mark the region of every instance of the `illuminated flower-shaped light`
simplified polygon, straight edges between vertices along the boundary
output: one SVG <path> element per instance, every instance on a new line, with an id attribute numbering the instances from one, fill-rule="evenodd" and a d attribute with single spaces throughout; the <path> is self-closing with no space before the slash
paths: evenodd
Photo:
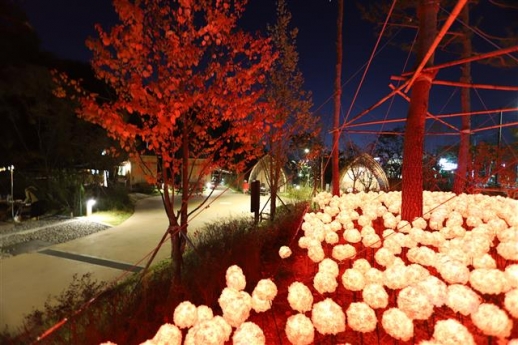
<path id="1" fill-rule="evenodd" d="M 244 289 L 246 286 L 246 278 L 242 270 L 239 266 L 235 265 L 233 265 L 228 268 L 226 272 L 226 283 L 227 287 L 240 291 Z"/>
<path id="2" fill-rule="evenodd" d="M 404 220 L 400 220 L 397 225 L 397 228 L 396 228 L 399 233 L 405 233 L 403 234 L 409 233 L 412 227 L 410 223 L 408 221 Z"/>
<path id="3" fill-rule="evenodd" d="M 497 269 L 474 269 L 471 273 L 469 280 L 471 287 L 476 290 L 484 294 L 493 294 L 497 295 L 501 293 L 505 292 L 509 290 L 509 285 L 505 276 L 504 272 Z"/>
<path id="4" fill-rule="evenodd" d="M 413 337 L 414 333 L 414 326 L 412 321 L 404 312 L 397 308 L 390 308 L 383 313 L 382 320 L 382 325 L 385 331 L 391 336 L 396 339 L 404 341 L 408 341 Z"/>
<path id="5" fill-rule="evenodd" d="M 504 273 L 510 288 L 518 288 L 518 264 L 514 264 L 507 266 Z"/>
<path id="6" fill-rule="evenodd" d="M 226 341 L 224 342 L 229 341 L 231 333 L 232 333 L 232 328 L 228 323 L 222 316 L 218 315 L 212 319 L 212 323 L 213 322 L 217 323 L 220 327 L 224 335 L 224 339 Z"/>
<path id="7" fill-rule="evenodd" d="M 153 337 L 152 341 L 157 344 L 161 344 L 182 345 L 182 334 L 180 330 L 177 326 L 167 323 L 161 326 L 154 337 Z"/>
<path id="8" fill-rule="evenodd" d="M 429 232 L 425 232 L 423 229 L 419 228 L 412 227 L 409 232 L 408 236 L 414 241 L 418 243 L 424 244 L 425 240 L 424 242 L 423 237 Z"/>
<path id="9" fill-rule="evenodd" d="M 411 248 L 417 247 L 418 246 L 418 242 L 414 240 L 408 235 L 404 235 L 403 240 L 402 247 Z"/>
<path id="10" fill-rule="evenodd" d="M 197 318 L 197 309 L 195 305 L 188 301 L 184 301 L 179 304 L 175 309 L 173 317 L 175 325 L 181 329 L 186 328 L 192 327 L 195 323 Z"/>
<path id="11" fill-rule="evenodd" d="M 447 226 L 440 229 L 439 233 L 443 235 L 443 237 L 447 240 L 455 238 L 462 238 L 465 234 L 466 233 L 466 229 L 460 225 L 454 225 L 452 226 Z"/>
<path id="12" fill-rule="evenodd" d="M 325 271 L 320 271 L 313 277 L 313 285 L 316 290 L 321 294 L 327 293 L 331 293 L 335 292 L 336 288 L 338 287 L 338 283 L 335 275 L 329 272 Z"/>
<path id="13" fill-rule="evenodd" d="M 360 215 L 358 218 L 358 225 L 362 227 L 369 226 L 373 225 L 372 224 L 372 219 L 369 217 L 365 215 Z"/>
<path id="14" fill-rule="evenodd" d="M 337 245 L 333 247 L 332 252 L 332 256 L 335 260 L 340 261 L 353 258 L 356 254 L 356 248 L 349 244 L 344 244 L 346 245 Z"/>
<path id="15" fill-rule="evenodd" d="M 448 214 L 448 217 L 446 221 L 446 226 L 450 227 L 451 226 L 462 226 L 464 221 L 463 220 L 462 214 L 456 211 L 453 211 Z"/>
<path id="16" fill-rule="evenodd" d="M 224 288 L 218 300 L 218 302 L 223 312 L 223 318 L 233 327 L 237 327 L 247 320 L 252 306 L 252 300 L 251 296 L 247 293 L 243 291 L 239 291 L 231 288 Z"/>
<path id="17" fill-rule="evenodd" d="M 254 290 L 253 289 L 253 294 L 262 299 L 271 301 L 276 297 L 278 290 L 276 284 L 270 279 L 261 279 L 257 284 Z"/>
<path id="18" fill-rule="evenodd" d="M 232 340 L 234 345 L 262 345 L 266 343 L 266 339 L 262 330 L 259 326 L 252 322 L 245 322 L 238 327 L 234 333 Z"/>
<path id="19" fill-rule="evenodd" d="M 427 225 L 428 225 L 427 221 L 423 218 L 420 217 L 415 219 L 411 222 L 413 228 L 426 229 Z"/>
<path id="20" fill-rule="evenodd" d="M 476 311 L 482 300 L 478 294 L 467 286 L 460 284 L 454 284 L 448 286 L 448 295 L 446 299 L 446 305 L 451 308 L 454 312 L 459 313 L 466 316 Z"/>
<path id="21" fill-rule="evenodd" d="M 376 208 L 376 217 L 379 218 L 384 216 L 388 211 L 386 207 L 382 205 L 378 205 Z"/>
<path id="22" fill-rule="evenodd" d="M 518 288 L 516 288 L 505 293 L 504 306 L 511 316 L 518 319 Z"/>
<path id="23" fill-rule="evenodd" d="M 466 254 L 466 258 L 472 262 L 467 261 L 467 264 L 475 264 L 475 260 L 478 261 L 476 264 L 482 266 L 476 268 L 484 268 L 483 265 L 489 264 L 488 258 L 488 253 L 492 245 L 492 241 L 487 238 L 483 236 L 474 234 L 471 232 L 461 239 L 461 250 Z M 482 258 L 485 257 L 485 261 L 480 261 L 479 257 Z M 484 267 L 487 268 L 492 268 L 490 267 Z"/>
<path id="24" fill-rule="evenodd" d="M 511 227 L 506 229 L 505 229 L 497 233 L 497 237 L 500 242 L 514 242 L 518 241 L 518 228 L 516 227 Z"/>
<path id="25" fill-rule="evenodd" d="M 404 273 L 408 285 L 416 284 L 420 282 L 425 280 L 430 274 L 428 270 L 422 266 L 418 264 L 412 264 L 407 266 Z"/>
<path id="26" fill-rule="evenodd" d="M 386 236 L 384 235 L 383 249 L 384 247 L 395 255 L 397 255 L 401 254 L 403 241 L 400 241 L 400 236 L 396 236 L 399 235 L 405 236 L 402 234 L 397 234 Z"/>
<path id="27" fill-rule="evenodd" d="M 220 322 L 210 319 L 211 320 L 206 320 L 197 324 L 188 331 L 184 344 L 185 345 L 193 344 L 194 345 L 198 344 L 217 345 L 224 345 L 227 337 L 225 328 Z"/>
<path id="28" fill-rule="evenodd" d="M 324 241 L 329 244 L 335 244 L 339 242 L 340 240 L 340 239 L 339 235 L 335 232 L 331 231 L 327 231 L 325 235 Z"/>
<path id="29" fill-rule="evenodd" d="M 468 281 L 470 276 L 470 272 L 466 265 L 463 264 L 458 261 L 448 257 L 444 257 L 443 259 L 439 260 L 435 266 L 437 270 L 441 276 L 447 283 L 452 284 L 460 283 L 461 284 L 466 284 Z"/>
<path id="30" fill-rule="evenodd" d="M 347 229 L 346 231 L 345 229 L 343 236 L 346 241 L 350 243 L 359 243 L 362 239 L 362 237 L 360 233 L 357 229 Z"/>
<path id="31" fill-rule="evenodd" d="M 299 247 L 303 249 L 307 249 L 308 248 L 310 244 L 313 239 L 310 238 L 305 236 L 301 236 L 298 241 L 298 243 Z"/>
<path id="32" fill-rule="evenodd" d="M 362 243 L 365 247 L 372 248 L 380 248 L 382 244 L 381 238 L 376 234 L 375 233 L 373 234 L 368 234 L 362 238 Z"/>
<path id="33" fill-rule="evenodd" d="M 272 302 L 268 300 L 260 299 L 257 295 L 253 293 L 252 296 L 251 306 L 254 311 L 260 313 L 260 312 L 264 312 L 270 309 L 272 304 Z"/>
<path id="34" fill-rule="evenodd" d="M 439 262 L 444 262 L 453 260 L 458 262 L 465 266 L 471 265 L 472 259 L 469 253 L 463 250 L 461 246 L 462 244 L 462 240 L 452 240 L 448 242 L 450 243 L 449 247 L 447 244 L 443 245 L 440 249 L 441 253 L 437 254 L 438 259 L 439 257 Z"/>
<path id="35" fill-rule="evenodd" d="M 362 297 L 365 303 L 366 303 L 372 308 L 377 309 L 382 308 L 386 308 L 388 304 L 388 294 L 384 288 L 381 284 L 372 283 L 366 285 L 362 291 Z"/>
<path id="36" fill-rule="evenodd" d="M 446 302 L 447 296 L 447 285 L 440 279 L 430 274 L 427 278 L 417 284 L 422 290 L 426 295 L 429 300 L 433 305 L 437 307 L 441 307 Z"/>
<path id="37" fill-rule="evenodd" d="M 324 224 L 328 224 L 332 222 L 332 216 L 329 214 L 325 212 L 321 212 L 323 213 L 320 213 L 316 216 L 320 216 L 320 218 Z"/>
<path id="38" fill-rule="evenodd" d="M 340 306 L 330 298 L 326 298 L 326 299 L 313 305 L 312 314 L 311 319 L 314 326 L 317 331 L 322 334 L 331 334 L 336 335 L 337 333 L 345 331 L 346 319 L 345 314 Z"/>
<path id="39" fill-rule="evenodd" d="M 359 218 L 359 213 L 354 210 L 351 211 L 349 212 L 349 216 L 351 220 L 358 220 Z M 353 210 L 355 207 L 352 207 Z"/>
<path id="40" fill-rule="evenodd" d="M 301 313 L 303 313 L 312 309 L 313 301 L 313 296 L 311 290 L 307 286 L 300 282 L 294 282 L 289 286 L 288 291 L 288 301 L 292 309 L 293 309 Z"/>
<path id="41" fill-rule="evenodd" d="M 474 339 L 472 335 L 466 327 L 456 320 L 452 319 L 445 320 L 441 320 L 437 322 L 434 328 L 433 338 L 441 344 L 448 345 L 456 345 L 460 344 L 467 345 L 475 345 Z"/>
<path id="42" fill-rule="evenodd" d="M 397 298 L 397 304 L 398 308 L 407 314 L 408 317 L 413 320 L 426 320 L 432 315 L 434 306 L 428 298 L 427 294 L 422 287 L 418 286 L 407 286 L 400 291 Z"/>
<path id="43" fill-rule="evenodd" d="M 318 263 L 324 259 L 325 257 L 325 253 L 320 242 L 318 244 L 310 245 L 308 248 L 308 256 L 310 260 L 316 263 Z"/>
<path id="44" fill-rule="evenodd" d="M 387 268 L 383 273 L 383 284 L 387 287 L 394 290 L 405 288 L 408 284 L 405 278 L 406 265 L 402 264 L 394 264 Z"/>
<path id="45" fill-rule="evenodd" d="M 492 256 L 486 253 L 480 256 L 474 257 L 473 258 L 473 262 L 472 264 L 474 268 L 479 269 L 494 269 L 497 267 L 496 262 Z"/>
<path id="46" fill-rule="evenodd" d="M 339 273 L 339 268 L 337 262 L 329 258 L 326 258 L 320 262 L 319 265 L 319 272 L 326 272 L 330 274 L 335 277 L 337 277 Z"/>
<path id="47" fill-rule="evenodd" d="M 508 260 L 518 261 L 518 242 L 514 241 L 509 241 L 511 242 L 500 242 L 497 247 L 497 253 L 505 259 Z"/>
<path id="48" fill-rule="evenodd" d="M 352 268 L 356 269 L 362 273 L 363 274 L 365 274 L 371 267 L 369 261 L 363 258 L 358 258 L 360 259 L 356 259 L 353 263 Z"/>
<path id="49" fill-rule="evenodd" d="M 370 283 L 383 285 L 383 272 L 375 268 L 370 268 L 364 275 L 366 284 L 370 284 Z"/>
<path id="50" fill-rule="evenodd" d="M 430 248 L 426 246 L 420 246 L 413 248 L 409 249 L 407 253 L 407 259 L 411 262 L 419 264 L 423 266 L 433 266 L 435 262 L 436 258 L 436 252 Z"/>
<path id="51" fill-rule="evenodd" d="M 391 266 L 394 261 L 395 257 L 392 251 L 385 247 L 382 247 L 377 250 L 374 256 L 375 261 L 380 265 L 386 267 Z M 401 247 L 398 248 L 401 249 Z"/>
<path id="52" fill-rule="evenodd" d="M 475 227 L 481 224 L 482 224 L 482 220 L 479 217 L 475 216 L 468 216 L 466 219 L 466 225 L 470 227 Z"/>
<path id="53" fill-rule="evenodd" d="M 470 231 L 465 233 L 467 234 L 462 238 L 475 238 L 475 239 L 479 238 L 484 239 L 490 242 L 494 240 L 496 236 L 496 231 L 488 224 L 484 224 L 484 223 L 474 228 Z"/>
<path id="54" fill-rule="evenodd" d="M 364 237 L 368 235 L 375 234 L 376 232 L 374 228 L 370 225 L 364 225 L 360 231 L 361 236 Z"/>
<path id="55" fill-rule="evenodd" d="M 339 221 L 335 219 L 330 224 L 330 229 L 334 232 L 338 231 L 342 229 L 342 225 Z"/>
<path id="56" fill-rule="evenodd" d="M 346 289 L 350 290 L 351 291 L 359 291 L 363 289 L 365 285 L 365 279 L 363 274 L 359 270 L 352 268 L 350 269 L 346 269 L 343 274 L 342 277 L 342 283 Z"/>
<path id="57" fill-rule="evenodd" d="M 196 312 L 197 317 L 196 322 L 197 323 L 212 319 L 214 315 L 213 316 L 213 312 L 211 308 L 205 305 L 201 305 L 197 307 Z"/>
<path id="58" fill-rule="evenodd" d="M 490 229 L 496 234 L 499 232 L 503 231 L 508 228 L 506 221 L 496 216 L 495 212 L 496 211 L 491 208 L 487 210 L 492 213 L 487 220 L 487 224 Z"/>
<path id="59" fill-rule="evenodd" d="M 279 256 L 283 259 L 285 259 L 291 256 L 292 254 L 292 253 L 291 249 L 287 246 L 282 246 L 279 250 Z"/>
<path id="60" fill-rule="evenodd" d="M 392 213 L 388 212 L 386 213 L 385 213 L 383 217 L 384 225 L 387 228 L 391 229 L 395 229 L 397 225 L 398 222 L 396 218 Z"/>
<path id="61" fill-rule="evenodd" d="M 513 323 L 512 322 L 504 311 L 494 304 L 486 303 L 482 303 L 475 312 L 471 314 L 471 318 L 476 327 L 480 329 L 485 335 L 498 337 L 501 338 L 508 338 L 511 332 Z"/>
<path id="62" fill-rule="evenodd" d="M 305 345 L 312 344 L 314 340 L 314 329 L 313 325 L 311 321 L 308 317 L 301 313 L 290 316 L 287 320 L 285 330 L 287 337 L 291 344 L 296 345 Z"/>
<path id="63" fill-rule="evenodd" d="M 391 201 L 387 206 L 389 212 L 395 215 L 395 214 L 399 214 L 401 211 L 401 202 L 398 200 L 391 200 Z M 384 225 L 388 227 L 390 226 Z"/>
<path id="64" fill-rule="evenodd" d="M 319 242 L 321 242 L 324 240 L 326 231 L 325 229 L 326 225 L 322 224 L 316 224 L 318 225 L 313 225 L 309 230 L 305 231 L 305 237 L 308 237 L 315 240 Z"/>
<path id="65" fill-rule="evenodd" d="M 355 331 L 365 333 L 374 331 L 376 329 L 377 321 L 376 315 L 373 309 L 367 304 L 363 302 L 356 302 L 350 304 L 346 312 L 348 325 Z"/>

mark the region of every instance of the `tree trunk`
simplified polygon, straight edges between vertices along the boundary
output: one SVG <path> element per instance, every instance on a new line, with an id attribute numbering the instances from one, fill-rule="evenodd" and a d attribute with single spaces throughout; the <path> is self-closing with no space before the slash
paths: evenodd
<path id="1" fill-rule="evenodd" d="M 334 105 L 333 128 L 333 137 L 332 160 L 332 195 L 340 195 L 340 183 L 339 179 L 340 175 L 339 168 L 339 143 L 340 133 L 339 129 L 340 123 L 341 89 L 342 54 L 342 38 L 343 16 L 343 0 L 338 0 L 337 34 L 336 49 L 337 62 L 336 62 L 334 90 Z"/>
<path id="2" fill-rule="evenodd" d="M 279 159 L 275 159 L 272 155 L 270 165 L 270 204 L 270 220 L 273 221 L 276 215 L 276 204 L 277 192 L 279 184 L 279 179 L 280 171 L 282 168 L 280 163 L 280 156 L 281 157 L 279 152 L 274 156 L 279 158 Z"/>
<path id="3" fill-rule="evenodd" d="M 458 164 L 455 176 L 453 190 L 454 194 L 460 194 L 464 192 L 466 187 L 467 171 L 469 156 L 471 122 L 470 116 L 461 116 L 461 127 L 460 142 L 458 154 Z M 463 52 L 463 59 L 472 56 L 472 50 L 471 33 L 468 26 L 464 26 L 462 40 Z M 470 95 L 470 88 L 461 88 L 461 105 L 463 114 L 471 112 Z M 461 83 L 471 83 L 471 63 L 467 62 L 462 67 Z M 462 20 L 465 24 L 469 24 L 469 2 L 463 9 L 460 15 Z"/>
<path id="4" fill-rule="evenodd" d="M 421 73 L 417 78 L 412 86 L 409 112 L 407 117 L 403 152 L 402 181 L 402 213 L 401 215 L 403 220 L 411 221 L 418 217 L 422 216 L 423 206 L 423 166 L 422 161 L 424 149 L 424 140 L 425 122 L 429 99 L 429 93 L 434 75 L 429 73 Z M 420 0 L 418 8 L 419 25 L 418 50 L 416 66 L 420 63 L 429 49 L 433 42 L 437 33 L 437 14 L 439 1 Z M 427 63 L 426 67 L 433 65 L 433 54 Z"/>
<path id="5" fill-rule="evenodd" d="M 180 229 L 177 234 L 171 237 L 172 245 L 172 255 L 174 271 L 173 273 L 174 281 L 174 285 L 179 284 L 181 280 L 182 264 L 182 256 L 184 248 L 185 240 L 182 235 L 187 233 L 188 217 L 188 204 L 190 193 L 189 187 L 190 183 L 189 164 L 189 132 L 187 124 L 188 118 L 188 114 L 184 114 L 184 119 L 182 133 L 182 165 L 181 170 L 182 182 L 182 192 L 180 214 Z"/>

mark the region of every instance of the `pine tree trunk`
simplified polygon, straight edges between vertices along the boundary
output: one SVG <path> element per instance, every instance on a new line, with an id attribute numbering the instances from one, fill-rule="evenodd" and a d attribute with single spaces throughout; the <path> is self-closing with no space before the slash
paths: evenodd
<path id="1" fill-rule="evenodd" d="M 343 0 L 338 0 L 337 36 L 337 40 L 336 42 L 337 46 L 336 53 L 337 59 L 335 72 L 334 95 L 333 137 L 332 160 L 332 195 L 340 195 L 340 183 L 339 179 L 340 175 L 339 168 L 339 143 L 340 133 L 339 129 L 340 123 L 341 89 L 342 54 L 342 38 L 343 16 Z"/>
<path id="2" fill-rule="evenodd" d="M 422 216 L 423 210 L 423 168 L 422 159 L 424 151 L 424 140 L 425 122 L 429 99 L 429 93 L 434 75 L 430 73 L 421 73 L 413 84 L 411 91 L 411 100 L 406 125 L 403 155 L 402 178 L 402 212 L 401 216 L 403 220 L 411 221 L 418 217 Z M 437 30 L 437 14 L 439 1 L 420 0 L 418 10 L 419 23 L 418 52 L 417 65 L 421 62 L 435 38 Z M 427 63 L 427 67 L 433 65 L 433 56 Z"/>
<path id="3" fill-rule="evenodd" d="M 471 122 L 470 116 L 462 116 L 461 121 L 461 127 L 460 142 L 458 156 L 458 165 L 455 173 L 455 177 L 453 189 L 454 193 L 459 194 L 463 193 L 466 187 L 467 171 L 469 156 Z M 472 47 L 471 36 L 469 27 L 466 26 L 463 30 L 463 40 L 462 44 L 463 48 L 463 57 L 470 57 L 472 54 Z M 461 105 L 463 113 L 469 113 L 471 110 L 470 97 L 470 88 L 461 88 Z M 471 64 L 468 62 L 462 66 L 461 82 L 466 83 L 471 83 Z M 460 15 L 463 22 L 469 25 L 469 3 L 463 9 Z"/>

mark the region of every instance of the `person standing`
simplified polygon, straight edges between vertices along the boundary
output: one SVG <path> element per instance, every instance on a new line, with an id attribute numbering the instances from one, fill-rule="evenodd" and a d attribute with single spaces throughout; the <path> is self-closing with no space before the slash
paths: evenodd
<path id="1" fill-rule="evenodd" d="M 43 212 L 42 204 L 41 202 L 37 197 L 35 193 L 37 190 L 34 186 L 30 186 L 26 188 L 25 189 L 25 193 L 26 197 L 23 204 L 31 206 L 30 207 L 30 218 L 38 218 Z"/>

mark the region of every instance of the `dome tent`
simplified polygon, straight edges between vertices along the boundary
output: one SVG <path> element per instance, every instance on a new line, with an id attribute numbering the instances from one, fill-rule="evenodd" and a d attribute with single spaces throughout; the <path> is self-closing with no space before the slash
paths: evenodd
<path id="1" fill-rule="evenodd" d="M 261 185 L 265 187 L 269 191 L 271 187 L 270 176 L 270 172 L 273 160 L 273 156 L 266 154 L 255 164 L 250 173 L 249 178 L 249 182 L 259 180 Z M 281 167 L 278 186 L 278 192 L 285 192 L 287 185 L 287 178 L 285 170 Z"/>
<path id="2" fill-rule="evenodd" d="M 386 175 L 382 167 L 370 155 L 363 153 L 349 161 L 340 174 L 340 190 L 345 192 L 366 191 L 381 191 L 379 190 L 388 191 L 389 189 L 389 183 Z"/>

